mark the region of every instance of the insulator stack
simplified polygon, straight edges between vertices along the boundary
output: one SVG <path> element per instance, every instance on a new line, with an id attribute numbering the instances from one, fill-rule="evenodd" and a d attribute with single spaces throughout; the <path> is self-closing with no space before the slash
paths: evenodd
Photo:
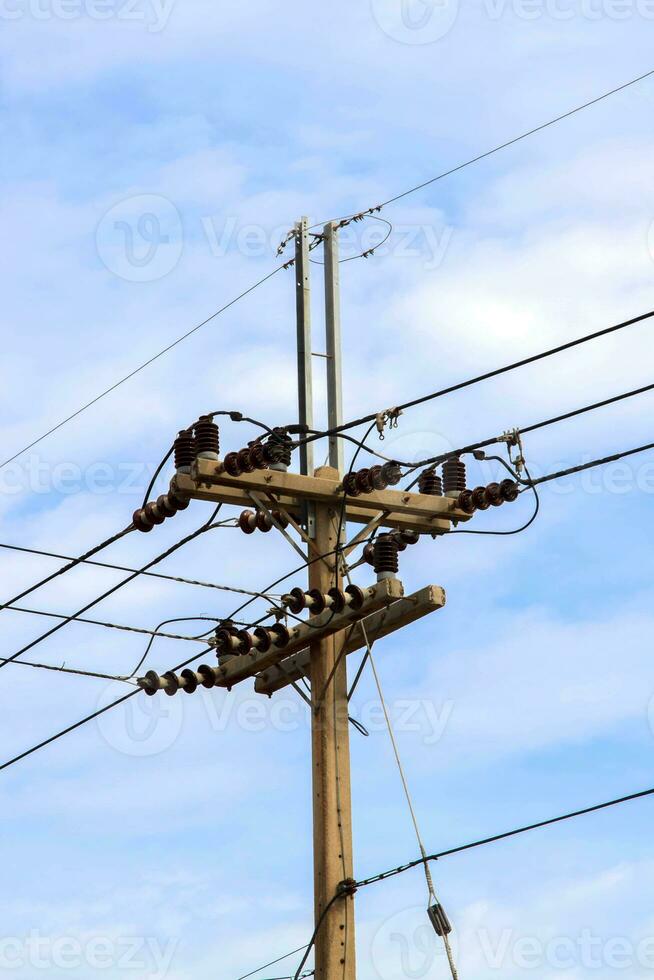
<path id="1" fill-rule="evenodd" d="M 285 428 L 281 427 L 275 427 L 270 435 L 264 445 L 264 451 L 268 460 L 271 469 L 279 470 L 285 472 L 290 467 L 292 451 L 292 439 Z"/>
<path id="2" fill-rule="evenodd" d="M 420 541 L 420 536 L 419 532 L 413 531 L 395 531 L 385 536 L 392 539 L 397 546 L 398 553 L 406 550 L 407 546 L 416 544 Z M 362 554 L 363 560 L 374 567 L 375 563 L 375 542 L 370 542 L 365 545 Z"/>
<path id="3" fill-rule="evenodd" d="M 434 469 L 423 471 L 420 475 L 418 481 L 418 489 L 421 494 L 439 496 L 443 496 L 443 484 L 441 478 Z"/>
<path id="4" fill-rule="evenodd" d="M 255 512 L 250 510 L 244 510 L 239 517 L 238 523 L 241 530 L 247 534 L 252 534 L 256 529 L 267 534 L 275 525 L 272 518 L 276 521 L 279 526 L 285 529 L 289 523 L 288 515 L 278 510 L 274 510 L 269 513 L 262 511 Z"/>
<path id="5" fill-rule="evenodd" d="M 335 613 L 341 613 L 347 606 L 356 610 L 361 608 L 365 600 L 364 592 L 356 585 L 349 585 L 343 590 L 332 588 L 325 594 L 316 589 L 305 591 L 300 588 L 296 588 L 282 598 L 283 605 L 287 607 L 291 613 L 297 615 L 306 609 L 313 615 L 318 615 L 326 609 L 330 609 Z"/>
<path id="6" fill-rule="evenodd" d="M 442 468 L 443 478 L 443 488 L 445 496 L 457 496 L 466 489 L 466 467 L 459 457 L 452 457 L 445 461 Z"/>
<path id="7" fill-rule="evenodd" d="M 143 507 L 136 510 L 133 515 L 133 523 L 136 529 L 142 532 L 150 532 L 155 525 L 162 524 L 166 519 L 173 516 L 180 510 L 186 509 L 191 501 L 188 497 L 169 492 L 168 494 L 159 496 L 156 501 L 150 502 Z"/>
<path id="8" fill-rule="evenodd" d="M 355 497 L 375 491 L 388 489 L 386 487 L 396 485 L 401 479 L 401 470 L 398 464 L 393 462 L 388 462 L 380 466 L 376 465 L 370 468 L 364 468 L 354 473 L 348 473 L 343 479 L 343 491 L 348 496 Z"/>
<path id="9" fill-rule="evenodd" d="M 190 468 L 196 457 L 197 453 L 195 439 L 191 430 L 181 430 L 175 440 L 174 445 L 174 451 L 175 467 L 178 473 L 190 473 Z"/>
<path id="10" fill-rule="evenodd" d="M 498 507 L 507 502 L 514 502 L 519 497 L 519 484 L 509 478 L 499 483 L 494 482 L 485 487 L 478 487 L 473 490 L 465 490 L 458 496 L 457 506 L 468 514 L 472 514 L 479 510 L 487 510 L 490 506 Z"/>
<path id="11" fill-rule="evenodd" d="M 162 689 L 168 696 L 172 696 L 181 690 L 188 694 L 194 693 L 199 686 L 209 689 L 214 687 L 219 675 L 219 669 L 206 665 L 201 665 L 196 672 L 187 668 L 179 674 L 168 672 L 161 676 L 153 670 L 149 671 L 144 677 L 138 679 L 138 685 L 148 696 L 152 696 Z"/>
<path id="12" fill-rule="evenodd" d="M 219 430 L 218 426 L 210 415 L 200 416 L 194 427 L 196 450 L 197 456 L 201 458 L 215 460 L 219 460 Z"/>
<path id="13" fill-rule="evenodd" d="M 395 578 L 399 568 L 398 554 L 399 550 L 397 542 L 392 534 L 381 534 L 375 539 L 373 555 L 374 562 L 373 566 L 377 575 L 378 581 L 389 578 Z"/>
<path id="14" fill-rule="evenodd" d="M 215 641 L 217 651 L 219 656 L 224 655 L 238 656 L 246 654 L 252 651 L 267 652 L 272 646 L 283 648 L 290 642 L 291 633 L 288 628 L 282 624 L 278 623 L 268 627 L 258 627 L 251 633 L 245 630 L 236 630 L 231 627 L 221 628 L 216 632 Z"/>

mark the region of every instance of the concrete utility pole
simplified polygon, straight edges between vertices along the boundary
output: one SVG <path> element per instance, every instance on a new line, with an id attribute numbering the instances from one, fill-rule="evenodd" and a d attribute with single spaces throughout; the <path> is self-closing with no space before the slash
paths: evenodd
<path id="1" fill-rule="evenodd" d="M 180 435 L 184 445 L 175 448 L 183 462 L 172 481 L 169 494 L 141 509 L 135 518 L 147 531 L 192 498 L 255 509 L 242 512 L 238 524 L 246 534 L 276 528 L 303 557 L 305 552 L 285 528 L 293 528 L 308 550 L 308 591 L 298 587 L 282 598 L 275 622 L 249 631 L 227 621 L 217 630 L 214 641 L 219 663 L 160 676 L 152 670 L 138 682 L 147 694 L 193 692 L 201 686 L 230 688 L 247 679 L 254 679 L 256 691 L 268 696 L 303 677 L 311 681 L 313 814 L 314 822 L 315 972 L 316 980 L 356 980 L 351 791 L 348 709 L 347 655 L 445 606 L 445 594 L 440 586 L 428 585 L 407 597 L 397 576 L 399 552 L 418 541 L 421 534 L 433 536 L 449 533 L 453 523 L 468 521 L 474 513 L 518 498 L 519 484 L 509 480 L 468 491 L 464 464 L 458 458 L 445 461 L 442 480 L 432 469 L 421 474 L 418 493 L 393 488 L 401 479 L 401 468 L 391 461 L 344 475 L 342 440 L 330 438 L 329 465 L 313 469 L 312 443 L 301 445 L 301 473 L 290 472 L 291 446 L 280 429 L 238 451 L 219 459 L 217 426 L 205 417 Z M 305 217 L 295 225 L 299 421 L 313 427 L 312 356 L 317 354 L 326 359 L 329 428 L 342 423 L 338 230 L 333 224 L 324 227 L 326 353 L 312 352 L 308 222 Z M 363 588 L 353 583 L 343 588 L 342 563 L 354 549 L 384 528 L 364 551 L 363 560 L 373 565 L 377 580 Z M 348 543 L 338 539 L 341 523 L 365 525 Z M 186 442 L 192 454 L 186 464 Z"/>

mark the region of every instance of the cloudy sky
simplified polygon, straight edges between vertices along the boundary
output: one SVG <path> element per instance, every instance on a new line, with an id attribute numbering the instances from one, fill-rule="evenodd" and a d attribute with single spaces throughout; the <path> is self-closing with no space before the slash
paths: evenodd
<path id="1" fill-rule="evenodd" d="M 187 0 L 0 0 L 4 348 L 1 362 L 4 460 L 200 322 L 275 267 L 277 242 L 303 213 L 315 222 L 373 205 L 653 68 L 651 0 L 365 0 L 321 6 L 256 0 L 246 5 Z M 306 706 L 292 693 L 262 701 L 246 686 L 163 701 L 139 698 L 0 774 L 2 880 L 0 970 L 14 976 L 232 980 L 306 942 L 312 927 L 310 744 Z M 402 558 L 401 575 L 409 592 L 431 582 L 447 588 L 447 608 L 377 647 L 377 659 L 428 850 L 436 851 L 652 785 L 654 721 L 651 506 L 654 460 L 645 456 L 543 488 L 539 519 L 524 535 L 427 540 Z M 647 81 L 386 209 L 393 233 L 375 257 L 342 266 L 345 415 L 375 411 L 654 308 L 654 193 L 651 176 L 654 81 Z M 209 409 L 237 409 L 277 425 L 296 418 L 293 274 L 282 272 L 87 411 L 0 471 L 0 541 L 74 556 L 127 524 L 175 431 Z M 453 922 L 461 978 L 649 977 L 654 967 L 652 804 L 644 801 L 437 863 L 437 888 Z M 571 353 L 406 413 L 382 450 L 412 460 L 652 382 L 652 328 L 645 323 Z M 416 857 L 417 847 L 371 679 L 366 673 L 352 707 L 370 737 L 352 731 L 356 874 L 363 877 Z M 362 891 L 357 899 L 359 975 L 365 980 L 446 977 L 446 962 L 425 921 L 425 882 L 418 871 Z M 124 685 L 11 666 L 1 676 L 2 759 L 8 759 L 127 691 Z M 161 564 L 162 572 L 243 588 L 261 588 L 298 564 L 286 541 L 212 529 Z M 529 436 L 525 454 L 535 474 L 650 441 L 653 398 L 647 396 Z M 240 599 L 228 593 L 149 578 L 135 582 L 93 610 L 96 618 L 148 628 L 171 616 L 226 616 Z M 31 651 L 36 660 L 116 674 L 131 671 L 144 652 L 143 637 L 74 623 Z M 208 519 L 210 505 L 197 503 L 148 537 L 133 535 L 105 552 L 106 561 L 138 568 Z M 24 606 L 70 614 L 125 575 L 86 566 L 28 597 Z M 4 550 L 0 567 L 2 594 L 9 598 L 62 563 Z M 53 621 L 4 609 L 1 627 L 5 656 L 43 633 Z M 162 671 L 191 655 L 198 644 L 159 638 L 147 663 Z M 532 512 L 527 495 L 511 508 L 478 517 L 478 529 L 518 528 Z M 342 254 L 355 255 L 379 241 L 381 224 L 369 220 L 348 231 Z M 221 431 L 224 449 L 239 448 L 254 430 L 228 422 Z M 320 265 L 314 265 L 316 349 L 321 350 Z M 283 976 L 297 967 L 297 955 L 257 976 Z M 317 419 L 325 420 L 324 387 L 316 361 Z M 472 463 L 471 483 L 495 474 Z"/>

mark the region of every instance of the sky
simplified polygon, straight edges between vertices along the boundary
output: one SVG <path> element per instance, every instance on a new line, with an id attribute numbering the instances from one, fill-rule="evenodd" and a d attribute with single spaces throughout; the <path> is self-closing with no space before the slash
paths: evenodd
<path id="1" fill-rule="evenodd" d="M 158 0 L 0 0 L 0 148 L 4 336 L 2 461 L 217 311 L 280 264 L 276 246 L 302 214 L 314 223 L 369 208 L 651 69 L 652 0 L 372 0 L 324 5 Z M 264 700 L 246 685 L 169 699 L 139 697 L 0 773 L 1 970 L 11 976 L 233 980 L 307 942 L 312 930 L 310 735 L 306 705 L 291 691 Z M 651 511 L 654 459 L 645 455 L 542 487 L 539 519 L 521 535 L 431 538 L 402 554 L 400 574 L 407 593 L 432 583 L 447 589 L 446 607 L 376 646 L 376 660 L 428 852 L 438 851 L 652 786 L 654 719 Z M 341 266 L 345 418 L 378 411 L 654 308 L 654 196 L 651 169 L 654 81 L 647 80 L 384 209 L 392 234 L 373 256 Z M 237 410 L 275 425 L 297 419 L 294 274 L 282 271 L 89 409 L 0 470 L 0 541 L 75 556 L 128 524 L 174 434 L 207 410 Z M 434 882 L 450 919 L 461 979 L 646 978 L 654 968 L 652 804 L 645 800 L 436 862 Z M 647 323 L 407 412 L 377 449 L 413 461 L 651 383 L 652 333 Z M 369 670 L 353 699 L 352 712 L 370 734 L 351 732 L 356 876 L 366 877 L 417 857 L 418 848 Z M 361 890 L 357 898 L 357 960 L 361 980 L 446 978 L 448 965 L 427 920 L 425 881 L 419 869 Z M 12 665 L 0 676 L 1 760 L 10 758 L 129 691 L 123 684 Z M 224 527 L 202 534 L 160 564 L 164 573 L 245 589 L 261 589 L 299 564 L 287 541 Z M 647 395 L 535 433 L 524 440 L 529 471 L 539 475 L 651 441 L 653 396 Z M 97 606 L 89 616 L 150 630 L 167 617 L 228 616 L 244 596 L 142 576 Z M 73 623 L 30 651 L 35 661 L 119 675 L 131 672 L 145 651 L 144 636 Z M 139 568 L 209 519 L 210 504 L 197 502 L 148 536 L 131 534 L 99 558 Z M 86 565 L 26 597 L 28 608 L 68 614 L 126 577 Z M 2 550 L 0 587 L 7 600 L 62 564 L 53 559 Z M 53 621 L 4 608 L 1 626 L 5 656 L 41 635 Z M 518 529 L 533 512 L 526 494 L 517 503 L 474 519 L 478 530 Z M 197 641 L 157 639 L 146 665 L 162 672 L 201 649 Z M 342 257 L 353 257 L 379 242 L 388 226 L 370 219 L 343 232 Z M 314 350 L 323 350 L 321 266 L 312 265 Z M 255 432 L 247 423 L 223 423 L 222 449 L 239 449 Z M 323 361 L 315 359 L 316 423 L 326 419 Z M 495 478 L 494 465 L 469 462 L 471 485 Z M 292 975 L 297 955 L 254 976 Z M 268 607 L 259 601 L 242 614 L 252 620 Z M 189 637 L 207 624 L 170 626 Z"/>

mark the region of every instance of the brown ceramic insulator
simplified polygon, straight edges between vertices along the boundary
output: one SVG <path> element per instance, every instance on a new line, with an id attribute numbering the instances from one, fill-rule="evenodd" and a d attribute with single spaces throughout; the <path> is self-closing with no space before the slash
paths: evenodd
<path id="1" fill-rule="evenodd" d="M 410 545 L 414 545 L 418 543 L 420 539 L 420 535 L 419 532 L 411 530 L 400 531 L 399 533 L 402 539 L 406 544 Z"/>
<path id="2" fill-rule="evenodd" d="M 216 676 L 213 668 L 208 665 L 202 665 L 198 667 L 197 673 L 202 678 L 200 682 L 204 688 L 209 689 L 214 688 L 216 681 Z"/>
<path id="3" fill-rule="evenodd" d="M 362 559 L 370 565 L 374 565 L 374 546 L 373 542 L 368 542 L 364 547 L 362 553 Z"/>
<path id="4" fill-rule="evenodd" d="M 195 438 L 195 448 L 198 455 L 205 453 L 219 455 L 219 430 L 217 425 L 213 420 L 211 416 L 201 416 L 195 424 L 194 428 Z"/>
<path id="5" fill-rule="evenodd" d="M 288 628 L 282 624 L 278 623 L 270 627 L 269 631 L 273 636 L 273 641 L 274 645 L 280 648 L 286 646 L 290 640 L 290 634 Z"/>
<path id="6" fill-rule="evenodd" d="M 462 491 L 457 499 L 457 507 L 465 513 L 471 515 L 477 510 L 476 505 L 474 500 L 472 491 L 468 490 Z"/>
<path id="7" fill-rule="evenodd" d="M 229 476 L 236 477 L 240 476 L 242 472 L 241 466 L 240 465 L 238 453 L 234 452 L 230 452 L 225 457 L 223 464 L 224 470 Z"/>
<path id="8" fill-rule="evenodd" d="M 238 524 L 239 528 L 246 534 L 252 534 L 255 530 L 257 526 L 257 518 L 254 512 L 250 510 L 245 510 L 239 515 Z"/>
<path id="9" fill-rule="evenodd" d="M 346 608 L 346 597 L 342 590 L 334 587 L 328 590 L 327 595 L 331 600 L 331 610 L 335 613 L 340 613 Z"/>
<path id="10" fill-rule="evenodd" d="M 443 480 L 443 490 L 445 494 L 449 494 L 460 493 L 466 489 L 466 468 L 464 463 L 456 456 L 445 461 L 442 468 Z"/>
<path id="11" fill-rule="evenodd" d="M 170 491 L 167 496 L 169 505 L 175 507 L 177 511 L 181 510 L 185 510 L 190 506 L 191 498 L 185 495 L 182 495 L 178 492 Z"/>
<path id="12" fill-rule="evenodd" d="M 233 653 L 234 651 L 231 640 L 232 640 L 232 631 L 228 628 L 223 627 L 223 628 L 217 630 L 215 634 L 215 644 L 218 651 L 222 653 Z"/>
<path id="13" fill-rule="evenodd" d="M 172 697 L 179 691 L 180 685 L 178 676 L 174 672 L 170 671 L 162 675 L 162 680 L 168 681 L 164 690 L 166 695 Z"/>
<path id="14" fill-rule="evenodd" d="M 355 497 L 359 496 L 361 492 L 358 486 L 357 478 L 357 474 L 353 473 L 347 473 L 343 479 L 343 490 L 346 495 L 351 497 Z"/>
<path id="15" fill-rule="evenodd" d="M 283 428 L 277 427 L 273 430 L 266 443 L 267 455 L 271 464 L 281 464 L 287 467 L 290 466 L 292 451 L 292 438 Z"/>
<path id="16" fill-rule="evenodd" d="M 400 553 L 406 550 L 408 543 L 404 541 L 399 531 L 395 531 L 390 535 L 396 544 L 398 549 Z"/>
<path id="17" fill-rule="evenodd" d="M 518 483 L 510 479 L 506 479 L 501 482 L 500 487 L 502 497 L 505 502 L 516 502 L 520 492 Z"/>
<path id="18" fill-rule="evenodd" d="M 311 589 L 307 591 L 306 596 L 308 601 L 309 611 L 311 615 L 317 615 L 323 612 L 326 607 L 326 602 L 324 594 L 318 589 Z"/>
<path id="19" fill-rule="evenodd" d="M 374 569 L 377 574 L 388 572 L 396 574 L 399 568 L 398 555 L 398 546 L 392 535 L 388 534 L 382 534 L 377 537 L 374 544 Z"/>
<path id="20" fill-rule="evenodd" d="M 306 608 L 306 596 L 304 590 L 296 586 L 289 594 L 284 597 L 284 603 L 291 613 L 298 615 Z"/>
<path id="21" fill-rule="evenodd" d="M 249 653 L 252 649 L 254 644 L 252 635 L 247 630 L 239 630 L 236 635 L 239 642 L 238 652 L 241 654 Z"/>
<path id="22" fill-rule="evenodd" d="M 238 462 L 242 473 L 250 473 L 255 470 L 255 466 L 251 458 L 251 453 L 249 448 L 244 448 L 237 453 Z"/>
<path id="23" fill-rule="evenodd" d="M 177 470 L 190 468 L 197 454 L 195 440 L 192 432 L 188 430 L 181 430 L 175 440 L 174 445 L 174 453 L 175 467 Z"/>
<path id="24" fill-rule="evenodd" d="M 162 511 L 159 508 L 156 502 L 150 502 L 145 505 L 144 510 L 145 516 L 147 520 L 156 525 L 162 524 L 165 520 L 167 515 Z"/>
<path id="25" fill-rule="evenodd" d="M 388 486 L 394 486 L 398 484 L 402 477 L 401 469 L 398 463 L 394 462 L 387 462 L 382 465 L 382 474 Z"/>
<path id="26" fill-rule="evenodd" d="M 278 510 L 273 510 L 272 514 L 275 520 L 280 527 L 284 529 L 288 528 L 289 522 L 289 518 L 287 514 Z"/>
<path id="27" fill-rule="evenodd" d="M 264 533 L 267 533 L 271 531 L 273 527 L 273 523 L 272 518 L 269 513 L 259 510 L 256 515 L 256 525 L 259 530 Z"/>
<path id="28" fill-rule="evenodd" d="M 272 645 L 273 637 L 270 631 L 262 627 L 257 627 L 254 631 L 254 635 L 257 640 L 257 647 L 260 652 L 264 653 L 268 651 Z"/>
<path id="29" fill-rule="evenodd" d="M 190 694 L 195 693 L 199 684 L 198 678 L 196 672 L 188 668 L 182 671 L 180 676 L 185 682 L 183 689 L 185 693 Z"/>
<path id="30" fill-rule="evenodd" d="M 266 458 L 265 449 L 261 443 L 255 443 L 250 448 L 250 459 L 255 469 L 266 469 L 268 466 L 268 462 Z"/>
<path id="31" fill-rule="evenodd" d="M 141 532 L 146 533 L 152 530 L 155 524 L 147 519 L 144 508 L 139 508 L 134 513 L 132 519 L 135 528 Z"/>
<path id="32" fill-rule="evenodd" d="M 178 508 L 176 504 L 176 498 L 169 495 L 162 495 L 158 497 L 156 502 L 158 510 L 167 517 L 172 517 L 178 512 Z"/>
<path id="33" fill-rule="evenodd" d="M 148 696 L 152 696 L 160 690 L 161 688 L 159 675 L 153 670 L 149 670 L 144 677 L 139 680 L 140 686 Z"/>
<path id="34" fill-rule="evenodd" d="M 375 465 L 370 469 L 369 476 L 369 481 L 373 489 L 381 491 L 386 489 L 388 487 L 388 483 L 383 473 L 382 465 Z"/>
<path id="35" fill-rule="evenodd" d="M 347 604 L 353 609 L 357 610 L 361 609 L 365 601 L 365 595 L 362 589 L 356 585 L 350 584 L 344 589 L 346 596 L 350 598 Z"/>
<path id="36" fill-rule="evenodd" d="M 491 505 L 497 507 L 501 506 L 504 502 L 500 484 L 496 482 L 492 482 L 486 488 L 486 497 Z"/>
<path id="37" fill-rule="evenodd" d="M 443 496 L 443 486 L 441 478 L 434 469 L 423 471 L 420 475 L 418 481 L 418 489 L 421 494 L 439 496 Z"/>
<path id="38" fill-rule="evenodd" d="M 371 470 L 368 468 L 363 468 L 356 473 L 356 484 L 360 493 L 365 494 L 372 492 L 373 488 L 371 480 Z"/>
<path id="39" fill-rule="evenodd" d="M 472 498 L 476 508 L 479 510 L 484 511 L 490 507 L 491 503 L 485 487 L 479 486 L 472 491 Z"/>

